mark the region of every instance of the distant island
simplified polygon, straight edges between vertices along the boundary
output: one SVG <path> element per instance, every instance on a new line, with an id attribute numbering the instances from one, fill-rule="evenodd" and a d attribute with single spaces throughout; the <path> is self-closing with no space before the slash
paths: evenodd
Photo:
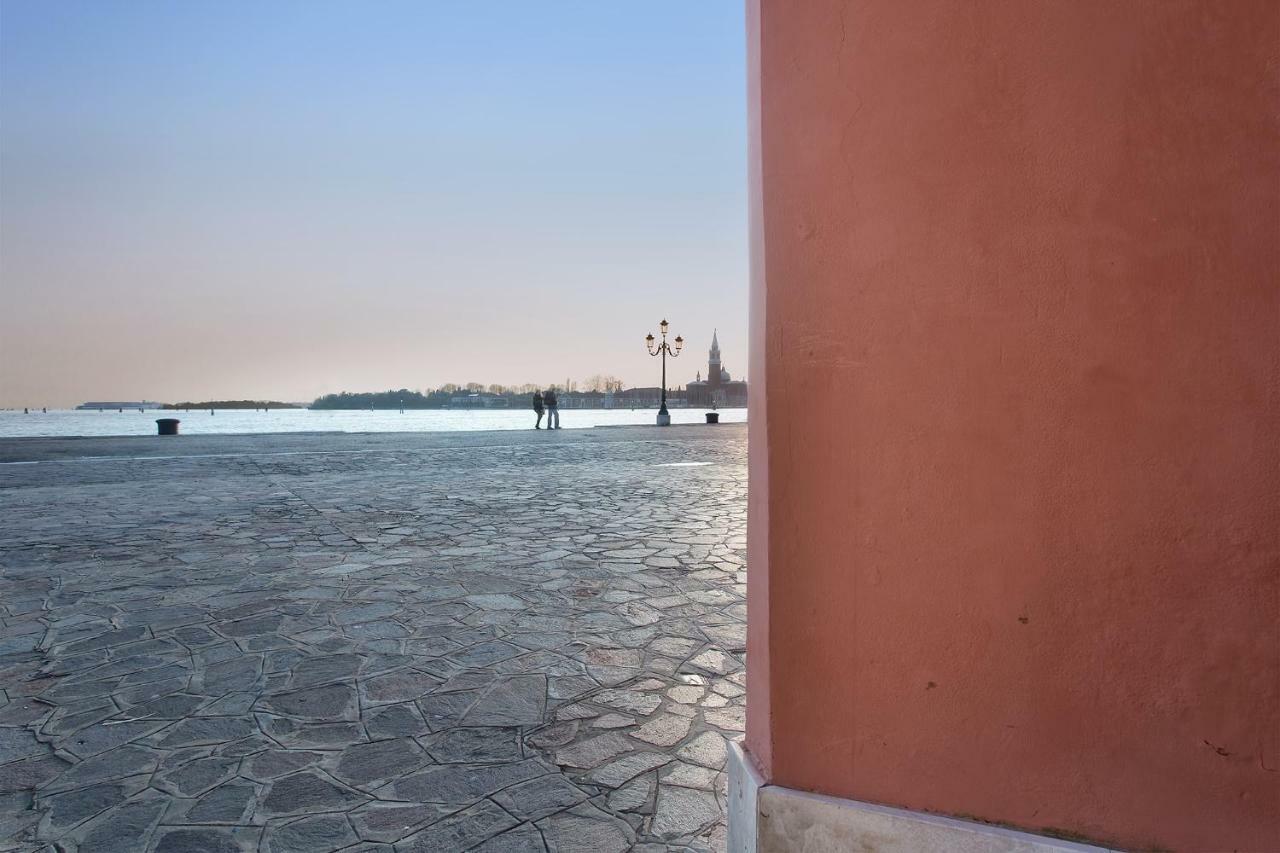
<path id="1" fill-rule="evenodd" d="M 167 410 L 212 409 L 234 410 L 239 409 L 299 409 L 304 407 L 297 404 L 278 401 L 246 400 L 218 400 L 216 401 L 186 402 L 164 404 L 162 408 Z"/>
<path id="2" fill-rule="evenodd" d="M 442 391 L 434 391 L 427 394 L 403 389 L 396 391 L 354 393 L 346 392 L 325 395 L 315 400 L 309 408 L 316 410 L 420 409 L 435 408 L 444 408 L 449 404 L 450 395 Z"/>
<path id="3" fill-rule="evenodd" d="M 167 407 L 154 401 L 90 401 L 77 406 L 76 410 L 139 409 L 162 409 Z"/>
<path id="4" fill-rule="evenodd" d="M 610 377 L 602 382 L 588 381 L 588 390 L 579 390 L 576 382 L 543 386 L 483 386 L 476 382 L 461 386 L 451 384 L 429 391 L 403 389 L 378 392 L 347 392 L 328 394 L 316 399 L 308 408 L 312 410 L 346 410 L 501 409 L 530 409 L 533 391 L 555 388 L 560 409 L 617 409 L 656 408 L 661 404 L 662 389 L 658 387 L 622 388 L 622 383 Z M 745 383 L 737 383 L 743 392 L 728 398 L 722 393 L 701 395 L 701 399 L 693 402 L 684 388 L 668 388 L 667 405 L 676 408 L 721 406 L 728 408 L 745 406 Z M 704 391 L 707 383 L 691 383 L 688 389 Z"/>

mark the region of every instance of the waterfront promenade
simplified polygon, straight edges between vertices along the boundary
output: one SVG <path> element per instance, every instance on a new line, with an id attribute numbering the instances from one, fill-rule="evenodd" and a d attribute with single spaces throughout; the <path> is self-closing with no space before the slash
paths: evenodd
<path id="1" fill-rule="evenodd" d="M 727 425 L 513 433 L 226 436 L 0 440 L 0 850 L 135 851 L 532 851 L 715 850 L 724 847 L 724 742 L 744 729 L 746 427 Z"/>

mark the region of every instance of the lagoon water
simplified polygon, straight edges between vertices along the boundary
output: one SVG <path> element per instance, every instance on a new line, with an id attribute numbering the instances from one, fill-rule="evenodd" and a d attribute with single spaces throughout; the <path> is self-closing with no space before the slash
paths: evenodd
<path id="1" fill-rule="evenodd" d="M 0 411 L 0 437 L 155 435 L 157 418 L 174 417 L 180 419 L 181 434 L 233 434 L 311 432 L 421 432 L 532 429 L 534 418 L 532 411 L 509 409 L 475 410 L 409 410 L 351 411 L 287 409 L 265 411 L 219 410 L 211 416 L 207 410 L 175 411 L 148 410 L 140 413 L 135 409 L 122 412 L 58 410 L 25 414 L 20 410 Z M 656 420 L 656 409 L 560 409 L 561 427 L 571 429 L 637 424 L 650 425 Z M 706 409 L 669 409 L 673 423 L 705 423 Z M 744 422 L 748 413 L 745 408 L 720 409 L 721 422 Z"/>

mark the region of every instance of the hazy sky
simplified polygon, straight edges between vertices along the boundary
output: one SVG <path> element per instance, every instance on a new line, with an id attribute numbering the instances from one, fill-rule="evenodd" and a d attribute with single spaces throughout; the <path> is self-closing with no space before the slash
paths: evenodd
<path id="1" fill-rule="evenodd" d="M 432 387 L 445 382 L 548 383 L 613 372 L 629 384 L 657 385 L 659 365 L 644 352 L 643 338 L 665 314 L 688 342 L 685 355 L 671 364 L 671 385 L 689 380 L 704 364 L 713 326 L 718 326 L 726 365 L 737 377 L 746 366 L 745 85 L 742 0 L 610 2 L 439 0 L 302 0 L 298 2 L 0 0 L 0 406 L 68 405 L 91 399 L 310 398 L 329 391 Z"/>

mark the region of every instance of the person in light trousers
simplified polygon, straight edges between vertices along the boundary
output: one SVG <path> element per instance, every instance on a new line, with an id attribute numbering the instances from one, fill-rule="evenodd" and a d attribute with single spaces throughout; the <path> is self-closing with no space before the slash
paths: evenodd
<path id="1" fill-rule="evenodd" d="M 547 425 L 546 429 L 560 429 L 560 424 L 558 410 L 558 403 L 554 389 L 553 387 L 544 393 L 543 399 L 546 409 Z"/>

